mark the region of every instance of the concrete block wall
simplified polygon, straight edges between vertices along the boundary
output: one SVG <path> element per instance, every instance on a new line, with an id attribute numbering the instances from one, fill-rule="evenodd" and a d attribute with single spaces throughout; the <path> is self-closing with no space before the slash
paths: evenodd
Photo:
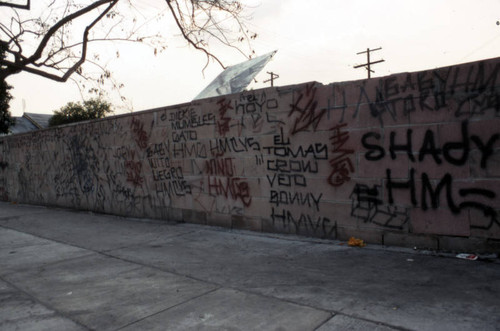
<path id="1" fill-rule="evenodd" d="M 0 138 L 0 200 L 66 207 L 120 215 L 165 219 L 252 230 L 346 240 L 353 235 L 370 243 L 447 250 L 500 251 L 500 58 L 425 71 L 399 74 L 386 77 L 325 85 L 314 83 L 257 90 L 46 130 Z"/>

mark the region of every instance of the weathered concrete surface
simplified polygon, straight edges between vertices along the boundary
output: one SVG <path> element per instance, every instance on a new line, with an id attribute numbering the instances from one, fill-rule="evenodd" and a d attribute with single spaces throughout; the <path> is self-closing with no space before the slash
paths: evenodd
<path id="1" fill-rule="evenodd" d="M 52 310 L 21 292 L 10 286 L 7 283 L 0 281 L 0 328 L 3 330 L 31 330 L 35 331 L 42 330 L 63 330 L 74 331 L 86 330 L 86 328 L 77 324 L 69 319 L 62 317 Z"/>
<path id="2" fill-rule="evenodd" d="M 500 266 L 498 262 L 469 261 L 435 256 L 416 251 L 388 249 L 378 246 L 351 248 L 338 241 L 307 240 L 293 236 L 275 236 L 205 227 L 191 224 L 170 224 L 0 202 L 0 330 L 86 330 L 183 330 L 187 329 L 208 330 L 232 329 L 237 330 L 366 330 L 497 330 L 500 323 L 500 281 Z"/>

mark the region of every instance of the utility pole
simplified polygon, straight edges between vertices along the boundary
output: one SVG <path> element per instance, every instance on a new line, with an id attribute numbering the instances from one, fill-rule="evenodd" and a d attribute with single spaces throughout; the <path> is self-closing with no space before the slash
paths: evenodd
<path id="1" fill-rule="evenodd" d="M 366 53 L 367 55 L 367 63 L 355 66 L 353 67 L 356 68 L 364 67 L 367 69 L 368 75 L 368 79 L 372 78 L 371 77 L 371 72 L 375 72 L 372 70 L 371 69 L 371 65 L 383 62 L 386 60 L 380 60 L 372 62 L 370 60 L 370 52 L 371 52 L 383 49 L 381 48 L 383 47 L 378 47 L 380 48 L 372 49 L 367 48 L 366 51 L 358 52 L 357 55 L 363 54 Z"/>
<path id="2" fill-rule="evenodd" d="M 271 87 L 275 86 L 274 85 L 274 80 L 280 77 L 276 74 L 272 72 L 266 72 L 271 76 L 270 79 L 263 81 L 263 83 L 271 82 Z"/>

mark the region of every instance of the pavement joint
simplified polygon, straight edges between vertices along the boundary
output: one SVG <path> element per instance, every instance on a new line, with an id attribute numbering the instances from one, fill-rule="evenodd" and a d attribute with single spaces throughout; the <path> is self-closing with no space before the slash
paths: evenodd
<path id="1" fill-rule="evenodd" d="M 115 330 L 118 331 L 124 329 L 139 323 L 147 319 L 166 312 L 173 309 L 183 305 L 191 301 L 193 301 L 214 292 L 218 290 L 223 287 L 217 287 L 201 294 L 190 298 L 184 301 L 159 311 L 152 314 L 139 319 L 127 325 L 121 327 Z"/>
<path id="2" fill-rule="evenodd" d="M 95 252 L 97 253 L 107 257 L 113 258 L 119 260 L 123 262 L 130 263 L 138 265 L 142 267 L 153 269 L 162 272 L 171 274 L 177 276 L 203 283 L 214 286 L 220 287 L 221 285 L 215 282 L 212 282 L 195 277 L 177 272 L 177 271 L 148 264 L 133 260 L 120 257 L 110 254 L 102 252 Z"/>
<path id="3" fill-rule="evenodd" d="M 148 328 L 162 330 L 171 325 L 182 331 L 186 325 L 194 329 L 202 327 L 251 329 L 259 321 L 271 329 L 288 325 L 290 329 L 323 331 L 335 329 L 373 329 L 378 331 L 460 329 L 496 330 L 500 318 L 494 312 L 500 308 L 498 301 L 500 269 L 496 263 L 443 258 L 427 252 L 376 247 L 352 248 L 343 243 L 250 232 L 238 229 L 222 230 L 201 225 L 159 223 L 130 221 L 122 222 L 111 216 L 85 213 L 65 214 L 66 210 L 50 210 L 53 216 L 44 213 L 42 218 L 22 215 L 22 207 L 2 209 L 4 204 L 0 203 L 0 210 L 21 216 L 9 222 L 0 220 L 4 241 L 1 264 L 6 266 L 0 280 L 0 290 L 12 289 L 29 313 L 29 300 L 56 313 L 58 323 L 73 322 L 82 328 L 103 330 Z M 0 308 L 0 324 L 8 319 L 8 310 Z M 11 243 L 19 248 L 19 259 L 9 252 Z M 241 317 L 247 324 L 239 325 Z M 64 295 L 72 290 L 73 296 Z M 304 327 L 304 315 L 308 324 Z"/>
<path id="4" fill-rule="evenodd" d="M 223 284 L 215 282 L 211 282 L 204 279 L 180 273 L 174 270 L 154 266 L 150 264 L 144 263 L 134 260 L 122 258 L 112 254 L 113 251 L 125 248 L 132 248 L 135 246 L 147 245 L 147 242 L 138 243 L 120 248 L 116 248 L 105 251 L 92 250 L 87 248 L 74 245 L 67 242 L 58 241 L 50 238 L 38 236 L 31 233 L 28 233 L 29 234 L 39 238 L 78 248 L 89 251 L 89 254 L 84 255 L 48 263 L 46 267 L 53 266 L 71 261 L 76 261 L 79 259 L 87 258 L 93 254 L 97 254 L 109 258 L 115 259 L 127 263 L 138 265 L 138 267 L 131 270 L 137 270 L 143 268 L 148 268 L 171 274 L 196 281 L 211 285 L 217 287 L 196 297 L 195 297 L 151 315 L 130 323 L 131 326 L 142 320 L 153 316 L 200 297 L 220 289 L 225 288 L 235 290 L 241 292 L 259 296 L 264 298 L 282 301 L 296 306 L 300 306 L 326 312 L 332 315 L 324 322 L 326 323 L 332 317 L 340 312 L 327 310 L 310 305 L 297 303 L 296 301 L 275 297 L 271 295 L 267 295 L 247 289 L 233 286 L 224 286 Z M 169 238 L 186 236 L 187 234 L 202 233 L 205 229 L 201 229 L 196 231 L 192 231 L 185 233 L 178 234 Z M 22 233 L 26 233 L 15 229 L 10 228 L 8 229 Z M 151 239 L 150 243 L 156 241 Z M 121 329 L 127 327 L 127 326 L 119 328 Z M 0 225 L 1 228 L 6 226 Z M 55 310 L 51 306 L 50 309 Z M 281 238 L 275 238 L 279 240 Z M 375 321 L 369 321 L 373 323 Z"/>
<path id="5" fill-rule="evenodd" d="M 326 324 L 328 321 L 336 316 L 346 316 L 355 319 L 387 327 L 396 330 L 404 331 L 411 330 L 390 324 L 349 314 L 336 310 L 330 310 L 307 304 L 300 304 L 293 300 L 263 294 L 256 291 L 235 286 L 225 286 L 221 283 L 208 281 L 202 278 L 187 275 L 171 269 L 160 267 L 130 259 L 128 259 L 113 255 L 113 251 L 118 251 L 122 249 L 143 246 L 156 241 L 155 238 L 146 242 L 134 243 L 134 244 L 102 251 L 85 248 L 65 241 L 61 241 L 51 238 L 17 230 L 0 224 L 1 227 L 22 233 L 26 233 L 39 238 L 74 247 L 89 251 L 89 254 L 66 259 L 47 264 L 47 266 L 55 265 L 73 260 L 81 259 L 89 256 L 93 253 L 118 260 L 127 263 L 138 265 L 134 270 L 143 268 L 148 268 L 211 285 L 217 288 L 173 306 L 133 322 L 129 325 L 135 324 L 145 319 L 156 315 L 198 298 L 222 288 L 232 289 L 241 292 L 259 296 L 264 298 L 282 301 L 286 303 L 309 308 L 330 313 L 331 315 L 322 325 Z M 237 229 L 218 229 L 202 228 L 203 226 L 194 224 L 195 230 L 167 237 L 172 238 L 188 236 L 196 233 L 203 234 L 203 232 L 220 232 L 242 236 L 255 237 L 263 237 L 272 239 L 315 244 L 338 245 L 340 241 L 331 243 L 331 240 L 323 240 L 304 238 L 297 240 L 291 239 L 284 235 L 270 235 Z M 363 248 L 355 248 L 349 247 L 349 249 L 377 250 L 382 250 L 394 254 L 422 254 L 428 257 L 429 253 L 424 253 L 410 249 L 399 248 L 393 249 L 382 246 L 374 245 L 369 245 Z M 454 257 L 454 256 L 442 254 L 435 257 Z M 53 306 L 48 308 L 54 310 Z M 189 227 L 193 227 L 190 223 Z"/>
<path id="6" fill-rule="evenodd" d="M 341 312 L 337 312 L 332 318 L 336 316 L 345 316 L 358 320 L 367 322 L 392 329 L 396 331 L 411 331 L 411 329 L 406 328 L 386 323 L 376 320 L 364 318 L 353 314 L 348 314 Z"/>
<path id="7" fill-rule="evenodd" d="M 296 301 L 284 298 L 280 298 L 272 295 L 266 295 L 256 291 L 254 291 L 236 286 L 226 286 L 220 283 L 208 281 L 202 278 L 195 277 L 188 275 L 169 269 L 152 266 L 148 264 L 144 264 L 135 260 L 125 259 L 117 257 L 111 254 L 110 257 L 115 257 L 125 262 L 139 264 L 145 267 L 159 270 L 160 271 L 169 273 L 211 285 L 217 286 L 217 288 L 204 294 L 200 295 L 200 297 L 222 288 L 224 288 L 250 294 L 269 299 L 276 300 L 297 306 L 305 307 L 320 311 L 326 312 L 332 315 L 321 324 L 323 325 L 336 315 L 347 316 L 351 318 L 368 322 L 389 327 L 395 330 L 406 331 L 411 330 L 374 320 L 363 318 L 357 316 L 351 315 L 335 310 L 330 310 L 312 305 L 301 303 L 297 303 Z M 164 311 L 174 308 L 173 306 L 168 308 Z M 162 312 L 157 312 L 159 313 L 151 315 L 152 316 L 156 315 Z"/>
<path id="8" fill-rule="evenodd" d="M 46 266 L 52 265 L 56 265 L 60 263 L 87 257 L 93 254 L 97 254 L 106 257 L 111 258 L 125 262 L 135 264 L 141 266 L 137 268 L 145 267 L 172 274 L 178 276 L 201 282 L 207 283 L 207 284 L 219 286 L 220 284 L 208 282 L 202 279 L 194 277 L 179 273 L 175 271 L 150 265 L 151 264 L 142 263 L 138 261 L 126 259 L 116 256 L 110 253 L 119 249 L 112 249 L 104 251 L 90 249 L 62 241 L 53 239 L 46 237 L 33 234 L 28 232 L 20 231 L 14 228 L 10 228 L 0 224 L 0 228 L 4 228 L 21 233 L 25 233 L 33 236 L 39 238 L 70 246 L 84 250 L 89 251 L 89 254 L 79 256 L 57 261 L 51 263 L 47 263 Z M 143 245 L 146 243 L 137 243 L 124 248 L 132 248 L 135 246 Z M 172 237 L 180 237 L 188 233 L 183 233 Z M 198 231 L 193 231 L 189 233 L 195 233 Z M 12 273 L 18 272 L 17 270 Z"/>
<path id="9" fill-rule="evenodd" d="M 69 316 L 63 312 L 54 307 L 48 303 L 40 300 L 39 298 L 27 291 L 19 287 L 14 283 L 8 280 L 0 274 L 0 280 L 5 283 L 15 291 L 19 292 L 24 296 L 28 298 L 32 301 L 50 310 L 55 314 L 66 319 L 70 320 L 74 323 L 87 330 L 92 330 L 85 325 L 74 319 Z"/>

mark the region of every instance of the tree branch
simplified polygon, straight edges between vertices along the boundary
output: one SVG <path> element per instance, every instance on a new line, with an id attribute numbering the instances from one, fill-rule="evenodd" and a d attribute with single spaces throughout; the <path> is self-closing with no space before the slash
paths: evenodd
<path id="1" fill-rule="evenodd" d="M 10 3 L 0 2 L 0 6 L 6 6 L 8 7 L 21 9 L 30 10 L 30 0 L 27 0 L 27 4 L 25 5 Z"/>
<path id="2" fill-rule="evenodd" d="M 220 60 L 214 55 L 207 50 L 205 48 L 201 47 L 186 34 L 184 26 L 181 23 L 175 12 L 175 11 L 171 3 L 171 0 L 164 0 L 166 1 L 172 15 L 183 36 L 188 42 L 190 44 L 196 49 L 201 51 L 204 52 L 207 57 L 207 62 L 203 70 L 204 71 L 207 67 L 209 63 L 209 59 L 211 58 L 217 61 L 221 67 L 225 69 L 226 68 Z"/>
<path id="3" fill-rule="evenodd" d="M 86 27 L 83 35 L 82 54 L 80 60 L 75 63 L 72 67 L 68 69 L 62 77 L 63 81 L 67 81 L 68 78 L 85 62 L 87 50 L 88 42 L 88 33 L 95 25 L 98 22 L 114 7 L 119 0 L 113 0 L 108 6 L 90 25 Z"/>
<path id="4" fill-rule="evenodd" d="M 33 63 L 37 61 L 41 56 L 50 39 L 61 27 L 75 19 L 103 5 L 109 3 L 113 3 L 113 7 L 118 0 L 101 0 L 95 2 L 88 6 L 76 12 L 64 17 L 51 27 L 47 32 L 41 41 L 36 51 L 26 60 L 21 62 L 20 65 L 25 65 Z"/>
<path id="5" fill-rule="evenodd" d="M 0 74 L 0 79 L 4 79 L 8 76 L 17 72 L 24 71 L 35 74 L 60 82 L 66 82 L 69 77 L 85 62 L 86 58 L 89 31 L 114 7 L 119 0 L 101 0 L 78 11 L 65 17 L 52 26 L 42 40 L 34 54 L 28 58 L 24 57 L 21 61 L 17 55 L 14 62 L 3 59 L 0 59 L 0 64 L 4 65 L 8 68 L 2 70 Z M 108 7 L 89 25 L 85 29 L 83 34 L 82 49 L 82 53 L 79 60 L 73 65 L 61 76 L 44 71 L 43 70 L 31 67 L 29 65 L 36 65 L 36 61 L 41 58 L 41 56 L 50 39 L 57 31 L 59 29 L 72 20 L 83 15 L 104 4 L 108 4 Z"/>
<path id="6" fill-rule="evenodd" d="M 150 20 L 136 28 L 136 20 L 133 15 L 133 24 L 127 24 L 129 16 L 120 12 L 121 9 L 112 10 L 119 3 L 129 3 L 131 7 L 135 8 L 131 0 L 93 0 L 82 6 L 77 5 L 73 0 L 66 1 L 66 5 L 52 8 L 56 1 L 54 0 L 48 5 L 49 15 L 42 14 L 26 19 L 15 10 L 9 23 L 0 23 L 0 42 L 8 57 L 0 58 L 0 80 L 23 71 L 60 82 L 65 82 L 73 75 L 91 79 L 97 74 L 85 75 L 82 65 L 87 62 L 92 65 L 91 59 L 87 59 L 89 47 L 94 41 L 103 41 L 124 40 L 142 42 L 146 37 L 134 37 L 139 29 Z M 184 40 L 195 49 L 205 54 L 206 62 L 203 72 L 213 59 L 223 68 L 227 68 L 211 50 L 209 41 L 231 47 L 246 55 L 235 43 L 255 38 L 253 36 L 249 38 L 241 17 L 242 8 L 238 0 L 166 0 L 167 6 L 161 12 L 169 10 Z M 103 80 L 110 80 L 110 73 L 102 66 L 103 75 L 93 80 L 101 86 Z M 71 26 L 72 21 L 87 21 L 87 17 L 92 22 L 84 28 L 82 37 L 81 25 Z M 96 31 L 100 21 L 110 23 L 104 28 L 108 31 L 103 36 Z M 113 30 L 119 27 L 133 33 L 127 34 L 114 34 Z M 238 36 L 227 36 L 234 32 Z M 74 28 L 80 31 L 75 35 Z M 157 34 L 156 38 L 161 38 L 161 34 Z M 22 48 L 28 45 L 28 51 Z M 120 19 L 116 22 L 115 15 Z M 155 45 L 155 55 L 157 50 Z"/>

